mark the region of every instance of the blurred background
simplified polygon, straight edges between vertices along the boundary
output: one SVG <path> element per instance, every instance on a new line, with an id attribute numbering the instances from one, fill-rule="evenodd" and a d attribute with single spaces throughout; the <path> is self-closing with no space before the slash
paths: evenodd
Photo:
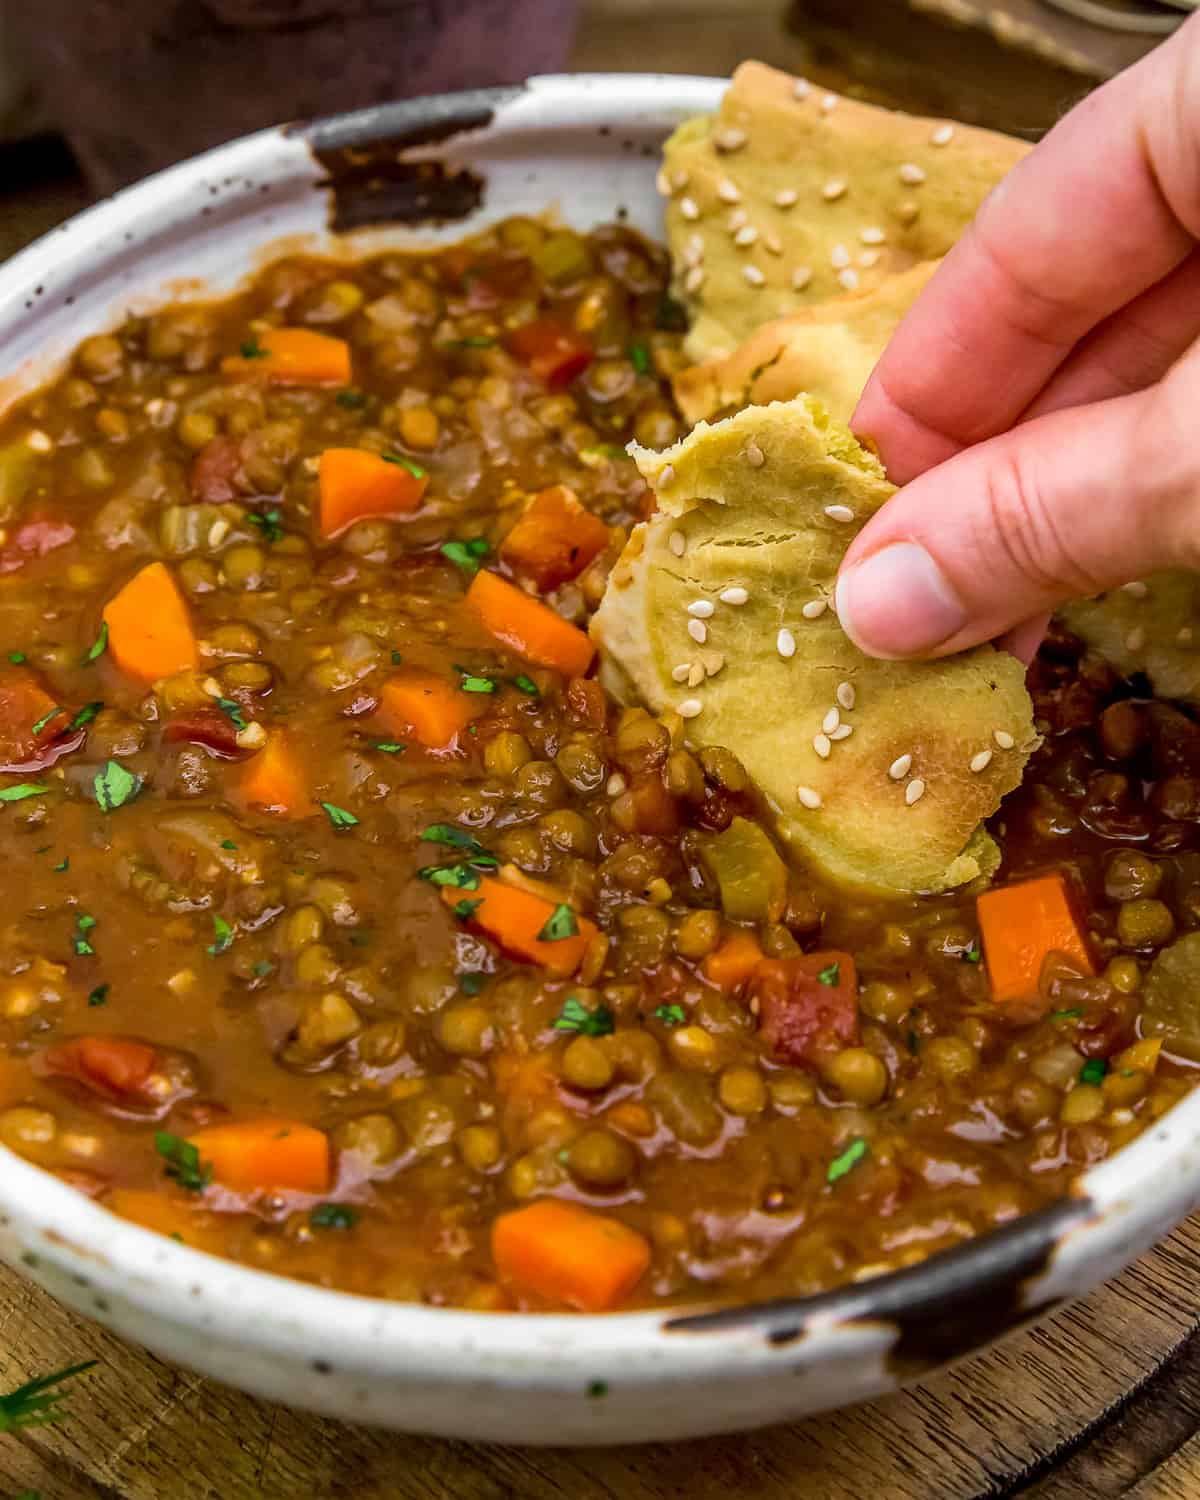
<path id="1" fill-rule="evenodd" d="M 860 0 L 0 0 L 0 259 L 91 200 L 187 155 L 266 124 L 412 95 L 519 80 L 532 73 L 562 70 L 649 70 L 725 74 L 750 55 L 880 103 L 952 116 L 1034 137 L 1089 88 L 1136 59 L 1172 30 L 1200 0 Z"/>

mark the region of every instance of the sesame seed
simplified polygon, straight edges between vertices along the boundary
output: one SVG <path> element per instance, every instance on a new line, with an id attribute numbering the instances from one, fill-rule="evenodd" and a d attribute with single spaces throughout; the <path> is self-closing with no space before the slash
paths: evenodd
<path id="1" fill-rule="evenodd" d="M 845 195 L 847 188 L 847 184 L 844 179 L 831 179 L 824 184 L 821 191 L 825 201 L 832 202 Z"/>
<path id="2" fill-rule="evenodd" d="M 690 603 L 687 607 L 687 613 L 694 618 L 705 619 L 710 618 L 715 611 L 715 606 L 710 600 L 700 599 Z"/>
<path id="3" fill-rule="evenodd" d="M 864 269 L 873 269 L 880 261 L 883 253 L 878 247 L 862 251 L 858 258 L 858 266 Z"/>
<path id="4" fill-rule="evenodd" d="M 840 741 L 850 736 L 854 731 L 854 726 L 848 724 L 842 723 L 830 734 L 829 738 L 833 741 Z"/>
<path id="5" fill-rule="evenodd" d="M 783 251 L 783 242 L 777 235 L 772 232 L 768 231 L 763 234 L 763 244 L 765 249 L 770 253 L 776 255 L 782 255 Z"/>
<path id="6" fill-rule="evenodd" d="M 838 243 L 831 248 L 830 259 L 833 269 L 842 269 L 850 265 L 851 257 L 849 251 L 844 244 Z"/>
<path id="7" fill-rule="evenodd" d="M 694 200 L 690 197 L 683 197 L 679 202 L 679 206 L 680 212 L 685 219 L 691 221 L 697 220 L 700 215 L 700 211 Z"/>
<path id="8" fill-rule="evenodd" d="M 745 450 L 745 457 L 751 466 L 757 468 L 762 467 L 765 461 L 765 456 L 756 441 L 750 440 L 747 444 Z"/>
<path id="9" fill-rule="evenodd" d="M 1133 581 L 1122 585 L 1122 590 L 1134 598 L 1139 599 L 1145 598 L 1149 592 L 1148 586 L 1143 581 Z"/>
<path id="10" fill-rule="evenodd" d="M 717 196 L 724 202 L 737 205 L 741 200 L 741 193 L 736 184 L 726 177 L 717 186 Z"/>
<path id="11" fill-rule="evenodd" d="M 686 550 L 686 540 L 684 534 L 679 530 L 673 530 L 670 534 L 668 540 L 669 550 L 677 557 L 682 557 Z"/>
<path id="12" fill-rule="evenodd" d="M 728 229 L 731 233 L 743 227 L 748 221 L 748 212 L 743 208 L 736 208 L 729 213 L 726 223 Z"/>
<path id="13" fill-rule="evenodd" d="M 792 288 L 797 291 L 804 290 L 811 282 L 813 273 L 810 267 L 804 266 L 798 266 L 793 271 L 791 279 Z"/>
<path id="14" fill-rule="evenodd" d="M 216 549 L 230 532 L 230 523 L 222 517 L 212 523 L 207 536 L 207 544 L 210 549 Z"/>
<path id="15" fill-rule="evenodd" d="M 913 778 L 905 787 L 905 799 L 906 805 L 911 806 L 921 799 L 924 794 L 926 787 L 925 781 L 920 778 Z"/>
<path id="16" fill-rule="evenodd" d="M 802 785 L 797 787 L 797 798 L 804 807 L 814 811 L 822 807 L 822 800 L 819 794 L 812 788 Z"/>
<path id="17" fill-rule="evenodd" d="M 719 599 L 726 604 L 737 606 L 744 605 L 749 597 L 747 588 L 740 586 L 731 586 L 720 592 Z"/>
<path id="18" fill-rule="evenodd" d="M 888 769 L 888 774 L 891 779 L 898 781 L 904 778 L 911 768 L 913 759 L 912 754 L 903 754 L 894 760 Z"/>
<path id="19" fill-rule="evenodd" d="M 685 719 L 696 717 L 702 710 L 703 706 L 702 701 L 697 698 L 688 698 L 678 704 L 677 709 L 678 714 Z"/>
<path id="20" fill-rule="evenodd" d="M 858 289 L 860 282 L 858 272 L 850 267 L 837 272 L 837 280 L 846 291 L 854 291 Z"/>
<path id="21" fill-rule="evenodd" d="M 742 268 L 742 276 L 751 286 L 760 287 L 764 285 L 766 279 L 764 274 L 757 266 L 751 265 L 747 265 Z"/>
<path id="22" fill-rule="evenodd" d="M 791 658 L 795 655 L 796 647 L 795 637 L 787 627 L 782 627 L 777 631 L 776 642 L 776 648 L 780 657 L 786 660 Z"/>
<path id="23" fill-rule="evenodd" d="M 660 468 L 656 477 L 656 483 L 659 488 L 664 488 L 670 485 L 675 479 L 675 471 L 672 465 L 666 464 Z"/>
<path id="24" fill-rule="evenodd" d="M 673 175 L 673 179 L 676 190 L 682 190 L 688 183 L 690 175 L 686 168 L 678 168 Z"/>
<path id="25" fill-rule="evenodd" d="M 705 273 L 702 267 L 697 265 L 689 269 L 685 277 L 684 285 L 686 290 L 691 293 L 696 293 L 702 288 L 705 278 Z"/>
<path id="26" fill-rule="evenodd" d="M 840 711 L 837 706 L 833 706 L 826 713 L 822 721 L 822 730 L 827 734 L 831 734 L 839 727 L 840 721 Z"/>
<path id="27" fill-rule="evenodd" d="M 725 656 L 721 653 L 713 653 L 705 660 L 704 667 L 705 671 L 708 677 L 712 677 L 718 674 L 725 666 Z"/>
<path id="28" fill-rule="evenodd" d="M 915 186 L 924 183 L 926 179 L 926 174 L 920 166 L 914 163 L 908 162 L 901 164 L 898 174 L 901 181 L 906 185 Z"/>
<path id="29" fill-rule="evenodd" d="M 815 735 L 812 743 L 814 751 L 823 759 L 828 759 L 831 753 L 831 742 L 829 738 L 825 733 L 822 732 Z"/>
<path id="30" fill-rule="evenodd" d="M 692 666 L 689 672 L 687 680 L 687 685 L 692 688 L 697 687 L 704 681 L 706 675 L 706 671 L 702 662 L 696 662 Z"/>
<path id="31" fill-rule="evenodd" d="M 893 211 L 900 223 L 906 225 L 912 224 L 919 215 L 920 206 L 914 199 L 904 199 L 899 202 Z"/>
<path id="32" fill-rule="evenodd" d="M 825 613 L 828 603 L 822 599 L 814 599 L 807 602 L 802 606 L 801 613 L 806 620 L 815 620 Z"/>
<path id="33" fill-rule="evenodd" d="M 1144 647 L 1146 640 L 1146 630 L 1140 626 L 1135 626 L 1125 635 L 1124 642 L 1126 649 L 1131 652 L 1138 652 Z"/>
<path id="34" fill-rule="evenodd" d="M 697 243 L 689 242 L 683 249 L 681 259 L 688 268 L 695 268 L 702 265 L 704 257 L 704 247 L 703 242 Z"/>
<path id="35" fill-rule="evenodd" d="M 691 638 L 699 644 L 704 644 L 707 639 L 708 629 L 702 620 L 692 618 L 687 622 L 687 632 Z"/>
<path id="36" fill-rule="evenodd" d="M 1000 749 L 1007 750 L 1012 749 L 1015 744 L 1015 740 L 1012 734 L 1004 730 L 998 729 L 993 731 L 993 738 L 996 744 Z"/>
<path id="37" fill-rule="evenodd" d="M 853 511 L 845 505 L 836 504 L 824 506 L 824 514 L 830 519 L 842 523 L 851 523 L 855 519 Z"/>
<path id="38" fill-rule="evenodd" d="M 687 249 L 698 259 L 702 259 L 705 252 L 705 242 L 701 233 L 697 232 L 693 232 L 689 237 L 687 243 Z"/>
<path id="39" fill-rule="evenodd" d="M 856 689 L 850 681 L 844 681 L 837 686 L 835 695 L 840 706 L 847 711 L 853 710 L 856 703 Z"/>
<path id="40" fill-rule="evenodd" d="M 747 224 L 738 229 L 734 237 L 735 244 L 740 248 L 747 248 L 753 245 L 758 239 L 758 231 L 753 225 Z"/>
<path id="41" fill-rule="evenodd" d="M 837 96 L 833 94 L 826 94 L 822 99 L 820 105 L 820 109 L 823 114 L 831 113 L 835 109 L 838 102 Z"/>
<path id="42" fill-rule="evenodd" d="M 954 125 L 945 122 L 934 129 L 930 137 L 930 144 L 936 147 L 944 147 L 953 139 L 955 132 Z"/>
<path id="43" fill-rule="evenodd" d="M 863 244 L 871 246 L 878 246 L 886 243 L 886 233 L 883 228 L 876 226 L 866 226 L 859 230 L 859 238 Z"/>
<path id="44" fill-rule="evenodd" d="M 745 132 L 735 127 L 730 127 L 715 133 L 713 139 L 716 150 L 724 152 L 734 152 L 745 146 L 747 142 L 747 136 Z"/>
<path id="45" fill-rule="evenodd" d="M 618 772 L 614 772 L 608 779 L 606 783 L 606 792 L 611 797 L 616 797 L 626 790 L 627 783 L 625 777 Z"/>
<path id="46" fill-rule="evenodd" d="M 656 189 L 661 196 L 665 197 L 669 197 L 673 194 L 674 189 L 668 174 L 664 168 L 659 171 L 656 176 Z"/>
<path id="47" fill-rule="evenodd" d="M 691 671 L 691 663 L 687 662 L 683 662 L 676 665 L 672 670 L 671 674 L 672 680 L 678 683 L 686 681 Z"/>
<path id="48" fill-rule="evenodd" d="M 990 763 L 993 757 L 992 749 L 984 749 L 975 754 L 970 760 L 969 768 L 972 773 L 982 772 Z"/>
<path id="49" fill-rule="evenodd" d="M 27 434 L 26 441 L 27 446 L 36 453 L 45 454 L 51 452 L 54 446 L 52 438 L 45 432 L 39 429 L 34 429 Z"/>
<path id="50" fill-rule="evenodd" d="M 803 101 L 807 99 L 811 92 L 811 86 L 807 79 L 800 77 L 794 81 L 792 88 L 793 98 L 799 101 Z"/>
<path id="51" fill-rule="evenodd" d="M 773 200 L 776 206 L 782 209 L 786 209 L 795 205 L 798 200 L 798 194 L 796 190 L 792 189 L 783 189 L 776 193 Z"/>

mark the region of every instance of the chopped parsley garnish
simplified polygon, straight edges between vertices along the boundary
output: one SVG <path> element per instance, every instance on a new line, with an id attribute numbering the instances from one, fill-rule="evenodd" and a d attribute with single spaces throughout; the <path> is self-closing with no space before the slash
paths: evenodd
<path id="1" fill-rule="evenodd" d="M 101 624 L 96 638 L 82 660 L 82 664 L 87 665 L 97 660 L 107 650 L 109 633 L 108 621 L 104 620 Z"/>
<path id="2" fill-rule="evenodd" d="M 25 653 L 20 651 L 13 651 L 8 653 L 8 659 L 10 663 L 18 665 L 26 662 L 27 658 Z"/>
<path id="3" fill-rule="evenodd" d="M 65 1414 L 61 1405 L 65 1393 L 55 1388 L 95 1366 L 99 1361 L 88 1360 L 29 1381 L 10 1392 L 0 1396 L 0 1434 L 12 1432 L 19 1429 L 43 1426 L 59 1421 Z"/>
<path id="4" fill-rule="evenodd" d="M 918 1033 L 914 1030 L 909 1029 L 906 1034 L 906 1044 L 910 1053 L 914 1055 L 919 1051 L 920 1043 L 920 1039 Z"/>
<path id="5" fill-rule="evenodd" d="M 52 867 L 53 873 L 63 873 L 69 871 L 70 865 L 70 859 L 67 855 L 58 863 Z"/>
<path id="6" fill-rule="evenodd" d="M 586 1393 L 589 1398 L 596 1399 L 606 1397 L 609 1391 L 608 1383 L 602 1380 L 593 1380 L 588 1383 Z"/>
<path id="7" fill-rule="evenodd" d="M 156 1131 L 154 1139 L 157 1152 L 164 1159 L 166 1175 L 187 1191 L 197 1193 L 203 1191 L 212 1180 L 213 1170 L 211 1163 L 201 1163 L 198 1147 L 185 1139 L 165 1131 Z"/>
<path id="8" fill-rule="evenodd" d="M 849 1173 L 868 1153 L 869 1148 L 865 1139 L 858 1137 L 851 1141 L 844 1150 L 829 1163 L 826 1174 L 827 1182 L 832 1184 Z"/>
<path id="9" fill-rule="evenodd" d="M 310 1223 L 313 1228 L 318 1229 L 349 1230 L 357 1224 L 359 1215 L 355 1209 L 347 1205 L 330 1202 L 315 1205 L 310 1215 Z"/>
<path id="10" fill-rule="evenodd" d="M 649 349 L 643 342 L 635 342 L 629 346 L 628 355 L 631 363 L 638 374 L 649 374 L 651 367 L 651 361 Z"/>
<path id="11" fill-rule="evenodd" d="M 59 715 L 66 713 L 66 709 L 60 706 L 55 706 L 35 722 L 31 727 L 31 733 L 36 736 L 45 728 L 50 721 Z"/>
<path id="12" fill-rule="evenodd" d="M 403 661 L 403 654 L 397 649 L 392 649 L 390 655 L 392 665 L 400 665 Z"/>
<path id="13" fill-rule="evenodd" d="M 213 913 L 214 942 L 205 949 L 210 956 L 218 956 L 226 952 L 231 946 L 234 940 L 234 931 L 230 924 L 221 915 Z"/>
<path id="14" fill-rule="evenodd" d="M 238 846 L 232 839 L 225 839 L 221 841 L 220 848 L 227 850 L 236 850 Z"/>
<path id="15" fill-rule="evenodd" d="M 666 1026 L 671 1027 L 683 1024 L 686 1019 L 686 1014 L 682 1006 L 676 1003 L 658 1005 L 652 1012 L 653 1016 Z"/>
<path id="16" fill-rule="evenodd" d="M 1089 1059 L 1084 1063 L 1079 1075 L 1079 1082 L 1086 1085 L 1099 1086 L 1103 1081 L 1108 1071 L 1108 1064 L 1106 1060 L 1098 1057 Z"/>
<path id="17" fill-rule="evenodd" d="M 538 940 L 545 942 L 561 941 L 578 935 L 579 930 L 573 909 L 565 903 L 559 903 L 538 934 Z"/>
<path id="18" fill-rule="evenodd" d="M 826 986 L 835 987 L 840 983 L 840 966 L 838 961 L 835 961 L 819 971 L 817 975 L 818 982 Z"/>
<path id="19" fill-rule="evenodd" d="M 687 311 L 683 304 L 669 294 L 664 292 L 660 299 L 656 312 L 655 323 L 657 328 L 664 331 L 683 332 L 688 329 L 689 323 Z"/>
<path id="20" fill-rule="evenodd" d="M 587 446 L 579 451 L 579 458 L 590 467 L 598 467 L 601 461 L 616 462 L 629 457 L 626 452 L 619 444 L 601 443 Z"/>
<path id="21" fill-rule="evenodd" d="M 97 1007 L 105 1005 L 111 987 L 109 983 L 102 983 L 91 990 L 87 998 L 88 1007 Z"/>
<path id="22" fill-rule="evenodd" d="M 1085 1013 L 1081 1007 L 1073 1007 L 1054 1011 L 1050 1014 L 1049 1019 L 1054 1022 L 1070 1019 L 1074 1019 L 1082 1016 Z"/>
<path id="23" fill-rule="evenodd" d="M 244 716 L 242 705 L 235 700 L 224 697 L 220 697 L 214 700 L 217 708 L 228 717 L 236 730 L 241 731 L 247 727 L 247 722 Z"/>
<path id="24" fill-rule="evenodd" d="M 74 731 L 83 727 L 94 720 L 104 707 L 103 701 L 94 701 L 86 704 L 78 710 L 68 726 L 68 732 Z"/>
<path id="25" fill-rule="evenodd" d="M 96 952 L 87 935 L 96 925 L 96 918 L 86 913 L 81 913 L 77 916 L 76 925 L 76 935 L 73 941 L 74 951 L 77 956 L 90 956 Z"/>
<path id="26" fill-rule="evenodd" d="M 462 993 L 470 997 L 476 996 L 481 993 L 488 977 L 483 971 L 467 971 L 458 975 L 458 984 Z"/>
<path id="27" fill-rule="evenodd" d="M 258 978 L 264 978 L 269 976 L 274 970 L 274 964 L 268 960 L 262 959 L 254 962 L 251 967 L 251 971 L 254 976 Z"/>
<path id="28" fill-rule="evenodd" d="M 282 513 L 280 509 L 276 507 L 263 512 L 252 511 L 247 513 L 246 519 L 249 524 L 259 530 L 267 543 L 272 544 L 277 541 L 283 536 Z"/>
<path id="29" fill-rule="evenodd" d="M 614 1031 L 614 1021 L 612 1011 L 601 1003 L 594 1011 L 590 1010 L 575 996 L 567 996 L 560 1013 L 553 1023 L 553 1029 L 588 1036 L 604 1036 Z"/>
<path id="30" fill-rule="evenodd" d="M 965 962 L 975 965 L 980 964 L 982 957 L 982 947 L 978 937 L 974 937 L 969 945 L 961 952 L 961 959 Z"/>
<path id="31" fill-rule="evenodd" d="M 447 349 L 460 348 L 482 348 L 493 347 L 498 343 L 495 337 L 483 335 L 468 335 L 443 342 L 439 347 Z"/>
<path id="32" fill-rule="evenodd" d="M 403 468 L 414 477 L 419 479 L 427 477 L 427 470 L 417 462 L 405 455 L 389 452 L 381 455 L 383 461 Z"/>
<path id="33" fill-rule="evenodd" d="M 539 689 L 536 683 L 527 675 L 521 674 L 512 679 L 513 684 L 519 691 L 530 696 L 539 696 Z"/>
<path id="34" fill-rule="evenodd" d="M 461 690 L 469 693 L 490 694 L 496 691 L 496 683 L 493 679 L 470 674 L 462 677 L 459 685 Z"/>
<path id="35" fill-rule="evenodd" d="M 142 780 L 111 758 L 93 780 L 95 798 L 102 811 L 110 812 L 135 799 L 142 787 Z"/>
<path id="36" fill-rule="evenodd" d="M 242 358 L 248 360 L 267 358 L 269 353 L 258 341 L 257 334 L 252 334 L 239 344 L 239 352 Z"/>
<path id="37" fill-rule="evenodd" d="M 449 865 L 420 867 L 417 872 L 418 877 L 436 886 L 468 890 L 477 890 L 480 884 L 480 876 L 470 863 L 463 862 Z"/>
<path id="38" fill-rule="evenodd" d="M 349 811 L 329 802 L 322 801 L 319 805 L 325 812 L 334 830 L 342 831 L 358 825 L 359 819 Z"/>
<path id="39" fill-rule="evenodd" d="M 468 899 L 464 898 L 456 903 L 453 909 L 453 914 L 460 920 L 466 921 L 470 920 L 483 902 L 482 898 L 474 899 Z"/>
<path id="40" fill-rule="evenodd" d="M 442 544 L 440 550 L 443 556 L 460 568 L 469 577 L 473 577 L 479 570 L 481 560 L 490 553 L 490 545 L 483 537 L 477 537 L 466 541 L 452 541 Z"/>
<path id="41" fill-rule="evenodd" d="M 407 749 L 407 745 L 402 742 L 382 740 L 369 741 L 369 748 L 387 754 L 403 754 Z"/>
<path id="42" fill-rule="evenodd" d="M 360 409 L 366 405 L 367 397 L 363 392 L 353 388 L 347 388 L 336 392 L 335 401 L 338 406 L 344 409 L 353 410 Z"/>
<path id="43" fill-rule="evenodd" d="M 0 789 L 0 802 L 13 802 L 48 792 L 50 788 L 41 784 L 29 783 L 20 783 Z"/>
<path id="44" fill-rule="evenodd" d="M 431 824 L 424 829 L 420 836 L 421 840 L 431 842 L 464 851 L 473 857 L 485 855 L 489 864 L 496 864 L 495 860 L 471 834 L 453 825 L 445 824 Z"/>

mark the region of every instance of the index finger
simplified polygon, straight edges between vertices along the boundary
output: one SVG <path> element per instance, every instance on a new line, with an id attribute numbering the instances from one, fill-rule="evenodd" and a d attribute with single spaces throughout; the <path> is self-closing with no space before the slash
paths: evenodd
<path id="1" fill-rule="evenodd" d="M 1200 225 L 1200 16 L 1188 21 L 1168 43 L 1086 99 L 997 187 L 900 326 L 875 369 L 852 420 L 854 430 L 875 440 L 894 480 L 903 483 L 963 448 L 1011 427 L 1081 338 L 1099 323 L 1168 274 L 1195 247 Z"/>

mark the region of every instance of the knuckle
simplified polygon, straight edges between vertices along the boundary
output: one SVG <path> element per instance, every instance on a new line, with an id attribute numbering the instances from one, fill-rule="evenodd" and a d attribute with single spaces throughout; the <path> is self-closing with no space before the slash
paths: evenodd
<path id="1" fill-rule="evenodd" d="M 1014 578 L 1031 584 L 1049 598 L 1096 593 L 1102 586 L 1076 554 L 1057 519 L 1054 498 L 1041 480 L 1038 463 L 1020 445 L 1000 450 L 985 471 L 985 488 L 977 539 L 981 558 L 994 558 L 999 547 L 1000 559 Z"/>

